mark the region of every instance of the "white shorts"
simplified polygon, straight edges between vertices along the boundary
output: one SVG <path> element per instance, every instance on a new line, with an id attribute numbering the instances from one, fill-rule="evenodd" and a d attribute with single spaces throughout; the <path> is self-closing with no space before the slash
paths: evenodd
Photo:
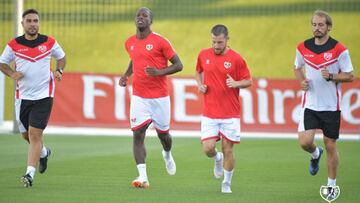
<path id="1" fill-rule="evenodd" d="M 209 117 L 202 116 L 201 121 L 201 141 L 204 141 L 209 139 L 213 139 L 220 140 L 222 136 L 222 138 L 234 143 L 240 143 L 240 118 L 217 119 L 207 118 Z"/>
<path id="2" fill-rule="evenodd" d="M 149 99 L 147 98 L 142 98 L 138 96 L 133 95 L 131 96 L 130 111 L 130 118 L 131 130 L 134 131 L 140 128 L 153 122 L 155 128 L 157 132 L 163 133 L 167 133 L 169 131 L 170 123 L 170 97 L 168 96 L 160 98 Z"/>

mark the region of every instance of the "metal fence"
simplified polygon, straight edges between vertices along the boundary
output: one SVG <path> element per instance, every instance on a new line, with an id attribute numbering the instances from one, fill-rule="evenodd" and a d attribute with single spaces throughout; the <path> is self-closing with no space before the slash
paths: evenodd
<path id="1" fill-rule="evenodd" d="M 37 9 L 41 13 L 42 23 L 46 25 L 46 33 L 57 36 L 72 35 L 81 35 L 81 25 L 89 25 L 96 26 L 113 21 L 122 21 L 132 19 L 137 8 L 144 6 L 151 8 L 155 14 L 155 19 L 159 20 L 166 19 L 186 19 L 237 16 L 259 16 L 299 14 L 299 13 L 310 12 L 316 9 L 321 8 L 331 12 L 360 12 L 360 0 L 300 0 L 278 1 L 279 3 L 273 1 L 259 0 L 255 1 L 237 0 L 136 0 L 24 0 L 24 9 L 31 8 Z M 1 11 L 0 16 L 1 33 L 0 41 L 1 47 L 5 45 L 7 41 L 14 36 L 14 8 L 17 0 L 0 0 Z"/>

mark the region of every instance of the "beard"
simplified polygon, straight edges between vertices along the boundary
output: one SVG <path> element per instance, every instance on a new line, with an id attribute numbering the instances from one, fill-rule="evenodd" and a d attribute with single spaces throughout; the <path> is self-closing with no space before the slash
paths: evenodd
<path id="1" fill-rule="evenodd" d="M 36 29 L 29 29 L 31 30 L 27 30 L 26 33 L 26 34 L 30 36 L 34 36 L 38 34 L 38 30 Z"/>
<path id="2" fill-rule="evenodd" d="M 319 31 L 315 31 L 313 34 L 315 38 L 321 39 L 322 38 L 325 36 L 326 36 L 327 32 L 323 33 Z"/>
<path id="3" fill-rule="evenodd" d="M 222 49 L 214 49 L 214 53 L 217 55 L 222 55 L 220 54 L 224 53 L 224 51 L 226 47 Z"/>

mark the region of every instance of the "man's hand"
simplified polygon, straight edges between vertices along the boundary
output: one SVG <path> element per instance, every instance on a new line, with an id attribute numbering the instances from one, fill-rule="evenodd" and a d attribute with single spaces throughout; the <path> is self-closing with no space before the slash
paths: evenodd
<path id="1" fill-rule="evenodd" d="M 145 72 L 148 76 L 155 76 L 153 77 L 157 76 L 161 75 L 161 74 L 160 70 L 157 69 L 153 67 L 146 67 Z"/>
<path id="2" fill-rule="evenodd" d="M 57 81 L 61 81 L 62 79 L 62 74 L 57 70 L 53 72 L 54 76 Z"/>
<path id="3" fill-rule="evenodd" d="M 10 75 L 11 78 L 15 80 L 19 80 L 24 77 L 24 74 L 21 72 L 16 71 L 14 72 Z"/>
<path id="4" fill-rule="evenodd" d="M 303 80 L 302 79 L 300 86 L 301 84 L 301 89 L 305 91 L 307 91 L 309 88 L 309 80 L 307 79 Z"/>
<path id="5" fill-rule="evenodd" d="M 228 73 L 227 76 L 226 83 L 229 88 L 237 88 L 237 81 L 235 81 Z"/>
<path id="6" fill-rule="evenodd" d="M 128 77 L 126 76 L 121 76 L 119 80 L 119 86 L 125 87 L 127 84 Z"/>
<path id="7" fill-rule="evenodd" d="M 325 68 L 324 67 L 321 71 L 322 77 L 326 80 L 328 80 L 330 76 L 329 70 L 328 70 Z"/>
<path id="8" fill-rule="evenodd" d="M 204 94 L 207 92 L 207 85 L 203 84 L 202 84 L 198 86 L 199 93 Z"/>

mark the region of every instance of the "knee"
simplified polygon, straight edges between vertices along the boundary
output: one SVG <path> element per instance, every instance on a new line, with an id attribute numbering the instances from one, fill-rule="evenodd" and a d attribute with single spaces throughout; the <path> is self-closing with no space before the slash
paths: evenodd
<path id="1" fill-rule="evenodd" d="M 308 142 L 303 140 L 300 140 L 299 143 L 300 146 L 303 150 L 308 151 L 311 149 L 313 143 L 312 142 Z"/>
<path id="2" fill-rule="evenodd" d="M 326 151 L 329 153 L 334 153 L 338 150 L 336 150 L 336 145 L 334 144 L 325 144 Z"/>
<path id="3" fill-rule="evenodd" d="M 232 157 L 233 155 L 233 149 L 229 147 L 230 148 L 224 148 L 222 149 L 223 151 L 224 156 L 227 157 Z"/>
<path id="4" fill-rule="evenodd" d="M 216 155 L 216 153 L 215 146 L 213 145 L 203 144 L 203 152 L 209 157 L 214 157 L 212 156 Z"/>

